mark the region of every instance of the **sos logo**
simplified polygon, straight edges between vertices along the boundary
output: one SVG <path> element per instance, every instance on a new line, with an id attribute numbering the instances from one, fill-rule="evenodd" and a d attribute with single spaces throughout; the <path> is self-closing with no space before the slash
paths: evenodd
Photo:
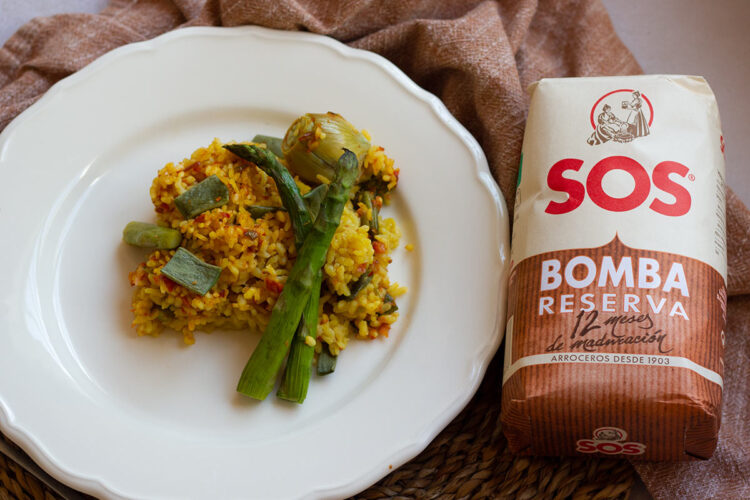
<path id="1" fill-rule="evenodd" d="M 673 174 L 692 181 L 695 177 L 688 175 L 689 169 L 685 165 L 672 161 L 664 161 L 656 165 L 650 175 L 644 167 L 634 159 L 624 156 L 611 156 L 603 159 L 594 165 L 586 177 L 585 184 L 577 180 L 564 177 L 563 174 L 569 171 L 578 172 L 584 164 L 583 160 L 571 158 L 560 160 L 551 167 L 547 176 L 547 184 L 550 189 L 568 194 L 568 199 L 563 202 L 550 201 L 545 210 L 548 214 L 566 214 L 578 208 L 587 196 L 598 206 L 611 212 L 626 212 L 641 206 L 649 197 L 653 190 L 657 194 L 648 206 L 652 210 L 662 215 L 676 217 L 684 215 L 690 210 L 692 200 L 688 190 L 669 176 Z M 605 192 L 602 183 L 606 174 L 613 171 L 621 171 L 631 176 L 634 181 L 632 192 L 623 197 L 616 198 Z"/>
<path id="2" fill-rule="evenodd" d="M 624 430 L 614 427 L 604 427 L 594 430 L 594 439 L 582 439 L 577 441 L 576 451 L 583 453 L 602 453 L 608 455 L 614 455 L 618 454 L 627 455 L 640 455 L 644 453 L 646 449 L 646 445 L 638 442 L 626 442 L 627 434 Z"/>

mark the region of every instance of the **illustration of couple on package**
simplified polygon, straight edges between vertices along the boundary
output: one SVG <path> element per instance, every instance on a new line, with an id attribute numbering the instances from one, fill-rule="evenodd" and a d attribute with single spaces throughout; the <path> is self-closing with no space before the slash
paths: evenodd
<path id="1" fill-rule="evenodd" d="M 597 124 L 595 130 L 587 140 L 588 145 L 597 145 L 607 142 L 611 140 L 622 143 L 629 142 L 636 138 L 645 136 L 650 133 L 648 122 L 643 112 L 643 98 L 638 90 L 631 92 L 632 100 L 628 101 L 622 101 L 621 106 L 622 110 L 629 111 L 627 116 L 624 121 L 617 117 L 613 112 L 610 104 L 604 103 L 601 113 L 597 117 Z"/>

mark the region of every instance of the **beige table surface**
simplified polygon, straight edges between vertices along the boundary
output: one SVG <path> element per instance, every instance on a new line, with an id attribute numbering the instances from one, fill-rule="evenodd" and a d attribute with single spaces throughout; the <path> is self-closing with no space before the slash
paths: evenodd
<path id="1" fill-rule="evenodd" d="M 646 73 L 694 74 L 704 76 L 717 96 L 726 145 L 727 177 L 728 184 L 746 204 L 750 205 L 750 100 L 750 0 L 602 0 L 610 13 L 614 25 L 621 38 L 634 54 Z"/>
<path id="2" fill-rule="evenodd" d="M 646 73 L 695 74 L 705 76 L 718 98 L 726 144 L 727 175 L 728 183 L 746 204 L 750 205 L 750 170 L 747 160 L 750 156 L 750 51 L 750 0 L 603 0 L 618 33 L 637 58 Z M 33 17 L 65 12 L 97 12 L 106 5 L 107 0 L 0 0 L 0 44 L 4 42 L 20 25 Z M 630 497 L 636 500 L 650 498 L 641 483 Z"/>

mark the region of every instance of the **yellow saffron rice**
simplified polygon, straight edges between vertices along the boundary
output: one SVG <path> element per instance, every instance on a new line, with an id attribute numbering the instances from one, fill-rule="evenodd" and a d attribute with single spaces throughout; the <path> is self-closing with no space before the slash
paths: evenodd
<path id="1" fill-rule="evenodd" d="M 133 325 L 138 335 L 157 335 L 167 328 L 181 333 L 186 344 L 195 343 L 194 332 L 218 329 L 243 329 L 258 333 L 263 331 L 296 257 L 293 232 L 289 216 L 280 210 L 254 219 L 245 207 L 249 205 L 282 206 L 274 181 L 254 165 L 237 157 L 223 148 L 216 138 L 209 146 L 198 149 L 188 158 L 176 164 L 169 163 L 162 168 L 153 182 L 150 191 L 159 224 L 177 229 L 183 234 L 182 246 L 206 262 L 222 267 L 219 281 L 206 295 L 200 296 L 173 282 L 161 274 L 161 269 L 174 254 L 175 250 L 154 250 L 129 276 L 130 284 L 135 287 L 132 301 Z M 394 220 L 380 218 L 380 231 L 371 241 L 367 225 L 361 225 L 359 216 L 368 207 L 350 202 L 346 206 L 325 261 L 317 338 L 310 337 L 305 341 L 320 351 L 324 341 L 334 356 L 345 348 L 350 337 L 371 338 L 386 335 L 398 316 L 391 300 L 405 293 L 405 288 L 389 280 L 387 271 L 391 253 L 398 245 L 400 233 Z M 193 185 L 214 174 L 229 188 L 228 204 L 186 220 L 175 206 L 174 199 Z M 376 178 L 390 189 L 395 188 L 399 172 L 381 147 L 373 146 L 365 158 L 361 179 Z M 350 294 L 349 286 L 365 272 L 373 274 L 370 283 L 351 300 L 341 298 Z M 306 193 L 311 187 L 297 180 L 301 193 Z M 377 203 L 387 203 L 387 199 L 377 198 Z"/>

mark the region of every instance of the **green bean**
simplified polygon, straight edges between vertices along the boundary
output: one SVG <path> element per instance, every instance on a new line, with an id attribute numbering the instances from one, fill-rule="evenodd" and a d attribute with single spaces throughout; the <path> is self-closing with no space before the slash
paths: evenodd
<path id="1" fill-rule="evenodd" d="M 205 295 L 216 283 L 221 273 L 221 267 L 212 265 L 205 262 L 181 246 L 169 261 L 161 268 L 161 273 L 169 278 L 173 281 L 200 295 Z"/>
<path id="2" fill-rule="evenodd" d="M 360 189 L 366 191 L 372 192 L 376 195 L 385 196 L 389 191 L 389 183 L 384 181 L 379 177 L 372 177 L 367 180 L 360 183 Z"/>
<path id="3" fill-rule="evenodd" d="M 252 354 L 241 375 L 237 388 L 238 392 L 260 400 L 264 399 L 273 388 L 276 376 L 283 362 L 306 305 L 310 299 L 316 275 L 322 267 L 333 236 L 340 222 L 341 215 L 358 174 L 358 159 L 352 152 L 346 150 L 339 160 L 336 179 L 330 184 L 319 213 L 300 250 L 283 289 L 272 311 L 270 320 L 257 346 Z"/>
<path id="4" fill-rule="evenodd" d="M 348 296 L 340 297 L 343 300 L 353 300 L 363 289 L 367 287 L 372 280 L 373 274 L 369 267 L 360 277 L 351 284 L 350 288 L 350 292 Z"/>
<path id="5" fill-rule="evenodd" d="M 369 211 L 370 216 L 366 214 L 364 218 L 361 218 L 361 223 L 368 225 L 370 229 L 369 231 L 373 236 L 379 234 L 379 210 L 376 203 L 374 203 L 374 195 L 371 191 L 360 191 L 360 199 L 361 201 Z"/>
<path id="6" fill-rule="evenodd" d="M 227 186 L 215 175 L 213 175 L 196 184 L 175 198 L 175 204 L 184 217 L 187 219 L 193 218 L 203 212 L 225 205 L 229 199 L 229 192 Z"/>
<path id="7" fill-rule="evenodd" d="M 260 218 L 267 214 L 282 211 L 287 212 L 283 207 L 252 205 L 244 206 L 250 214 L 254 219 Z"/>
<path id="8" fill-rule="evenodd" d="M 394 303 L 392 303 L 389 309 L 381 313 L 380 315 L 387 315 L 392 314 L 398 311 L 398 306 Z"/>
<path id="9" fill-rule="evenodd" d="M 390 304 L 390 308 L 379 314 L 381 315 L 386 315 L 391 314 L 399 310 L 394 298 L 390 295 L 387 291 L 383 299 L 384 304 Z"/>
<path id="10" fill-rule="evenodd" d="M 372 207 L 372 217 L 370 222 L 370 226 L 371 232 L 373 236 L 379 234 L 379 207 L 377 203 L 373 200 Z"/>
<path id="11" fill-rule="evenodd" d="M 125 243 L 138 247 L 164 249 L 172 249 L 178 247 L 182 239 L 181 233 L 177 230 L 148 223 L 132 221 L 127 224 L 123 231 L 123 239 Z"/>
<path id="12" fill-rule="evenodd" d="M 262 143 L 266 144 L 266 147 L 277 156 L 281 158 L 284 157 L 281 144 L 283 139 L 276 137 L 259 134 L 254 136 L 251 142 L 256 143 Z"/>
<path id="13" fill-rule="evenodd" d="M 324 345 L 322 350 L 318 358 L 317 369 L 317 375 L 327 375 L 334 372 L 336 366 L 337 360 L 337 356 L 333 356 L 330 352 L 328 345 Z"/>

